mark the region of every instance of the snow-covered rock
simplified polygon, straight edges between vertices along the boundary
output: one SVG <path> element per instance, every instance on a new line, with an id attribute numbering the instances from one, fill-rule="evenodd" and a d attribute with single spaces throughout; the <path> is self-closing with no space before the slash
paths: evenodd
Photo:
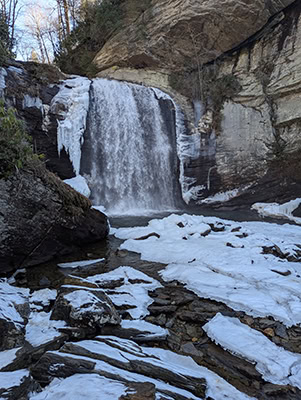
<path id="1" fill-rule="evenodd" d="M 68 326 L 82 328 L 86 335 L 97 332 L 106 324 L 118 325 L 120 322 L 120 318 L 112 303 L 103 290 L 97 289 L 93 289 L 68 286 L 63 286 L 60 290 L 59 294 L 56 299 L 51 315 L 51 320 L 62 320 L 66 322 Z"/>

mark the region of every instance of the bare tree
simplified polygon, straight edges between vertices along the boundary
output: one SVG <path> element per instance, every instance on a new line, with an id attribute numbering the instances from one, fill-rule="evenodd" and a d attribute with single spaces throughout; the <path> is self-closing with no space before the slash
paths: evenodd
<path id="1" fill-rule="evenodd" d="M 77 23 L 80 18 L 80 12 L 82 4 L 81 0 L 68 0 L 68 3 L 69 11 L 71 19 L 72 29 L 74 29 Z"/>
<path id="2" fill-rule="evenodd" d="M 56 0 L 57 4 L 58 15 L 58 19 L 61 29 L 62 34 L 62 38 L 66 38 L 71 33 L 70 26 L 70 25 L 69 4 L 67 0 Z"/>
<path id="3" fill-rule="evenodd" d="M 22 8 L 22 4 L 21 4 L 20 0 L 0 0 L 0 7 L 1 19 L 7 24 L 9 31 L 9 36 L 8 40 L 9 40 L 8 46 L 11 51 L 14 48 L 15 38 L 16 22 Z"/>
<path id="4" fill-rule="evenodd" d="M 51 37 L 51 31 L 49 21 L 47 15 L 42 7 L 34 5 L 28 8 L 26 15 L 25 24 L 33 38 L 35 39 L 39 49 L 40 58 L 43 63 L 48 62 L 46 63 L 51 63 L 50 48 L 49 37 Z"/>

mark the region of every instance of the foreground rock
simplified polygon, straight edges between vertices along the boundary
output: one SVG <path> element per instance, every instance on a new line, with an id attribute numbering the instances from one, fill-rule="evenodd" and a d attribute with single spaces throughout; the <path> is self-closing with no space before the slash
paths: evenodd
<path id="1" fill-rule="evenodd" d="M 54 175 L 45 170 L 43 166 L 38 164 L 24 171 L 20 171 L 6 180 L 0 180 L 0 207 L 1 211 L 0 218 L 0 272 L 3 274 L 19 268 L 39 264 L 56 256 L 72 252 L 89 242 L 94 242 L 105 238 L 108 233 L 108 226 L 106 217 L 102 213 L 91 208 L 91 204 L 89 200 L 76 192 Z"/>
<path id="2" fill-rule="evenodd" d="M 69 326 L 81 328 L 83 336 L 93 336 L 107 323 L 114 325 L 120 324 L 120 318 L 112 303 L 102 290 L 98 290 L 75 288 L 62 287 L 56 301 L 51 315 L 51 319 L 58 320 L 65 320 Z"/>

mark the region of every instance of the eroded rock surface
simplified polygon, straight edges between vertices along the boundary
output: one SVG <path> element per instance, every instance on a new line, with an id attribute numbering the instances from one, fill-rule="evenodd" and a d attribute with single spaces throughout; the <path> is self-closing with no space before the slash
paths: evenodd
<path id="1" fill-rule="evenodd" d="M 54 175 L 50 173 L 43 167 L 37 165 L 13 175 L 8 180 L 0 179 L 0 191 L 1 195 L 0 202 L 1 207 L 0 222 L 0 234 L 1 238 L 0 247 L 0 272 L 5 273 L 26 266 L 35 265 L 52 258 L 56 255 L 70 253 L 84 244 L 105 238 L 108 233 L 108 226 L 106 217 L 102 213 L 91 208 L 91 204 L 89 200 L 76 192 Z"/>
<path id="2" fill-rule="evenodd" d="M 112 66 L 155 67 L 166 67 L 174 69 L 182 69 L 188 61 L 196 65 L 194 42 L 201 43 L 202 49 L 202 64 L 211 61 L 220 55 L 238 45 L 263 27 L 271 17 L 293 2 L 293 0 L 269 1 L 258 0 L 251 2 L 245 0 L 238 2 L 234 0 L 213 0 L 209 1 L 187 0 L 157 0 L 151 2 L 150 7 L 136 20 L 124 30 L 110 39 L 99 52 L 94 61 L 99 69 L 105 69 Z"/>
<path id="3" fill-rule="evenodd" d="M 219 51 L 207 52 L 212 58 L 217 72 L 214 80 L 206 84 L 213 85 L 218 79 L 221 84 L 220 93 L 212 93 L 218 99 L 224 95 L 222 82 L 226 78 L 236 80 L 241 86 L 238 93 L 225 101 L 220 111 L 208 122 L 214 103 L 209 94 L 201 105 L 201 118 L 199 122 L 195 121 L 192 102 L 177 91 L 171 82 L 175 81 L 178 86 L 187 89 L 186 78 L 176 72 L 180 66 L 189 71 L 198 69 L 193 63 L 193 52 L 189 43 L 190 34 L 185 31 L 185 25 L 189 17 L 175 20 L 173 29 L 182 24 L 181 37 L 178 42 L 181 49 L 177 49 L 177 35 L 174 36 L 174 46 L 163 56 L 165 63 L 158 57 L 154 63 L 146 61 L 138 70 L 136 63 L 128 63 L 123 40 L 112 38 L 96 57 L 99 69 L 106 67 L 99 75 L 122 80 L 127 80 L 160 88 L 170 94 L 186 113 L 188 132 L 195 143 L 195 150 L 185 161 L 185 174 L 191 194 L 190 198 L 191 202 L 204 198 L 217 192 L 223 192 L 238 187 L 240 195 L 250 184 L 245 196 L 230 203 L 228 207 L 240 206 L 260 201 L 270 202 L 275 201 L 282 203 L 300 196 L 300 134 L 300 111 L 299 102 L 301 82 L 300 73 L 301 13 L 300 2 L 254 2 L 248 5 L 235 2 L 236 10 L 231 9 L 232 2 L 220 1 L 215 10 L 210 9 L 214 2 L 191 2 L 180 10 L 183 16 L 202 8 L 209 7 L 204 24 L 200 15 L 190 24 L 192 28 L 198 24 L 202 35 L 206 35 L 206 29 L 214 23 L 215 16 L 223 7 L 227 7 L 214 28 L 211 27 L 211 41 L 215 33 L 231 20 L 232 16 L 241 12 L 240 7 L 244 7 L 246 20 L 251 21 L 252 11 L 265 8 L 254 25 L 265 16 L 280 12 L 262 28 L 253 35 L 247 30 L 241 31 L 242 20 L 232 21 L 231 31 L 240 42 L 244 33 L 248 31 L 247 35 L 233 51 L 227 52 L 225 47 Z M 169 39 L 167 27 L 166 36 L 156 42 L 155 50 L 150 47 L 148 55 L 150 60 L 157 57 L 157 51 L 163 43 L 168 47 Z M 215 41 L 216 47 L 231 39 L 231 34 L 224 33 Z M 125 55 L 122 61 L 109 52 L 121 42 L 120 54 Z M 163 7 L 180 6 L 179 2 L 157 2 L 153 7 Z M 162 15 L 154 14 L 158 21 L 172 21 Z M 156 33 L 150 31 L 148 39 L 151 47 L 153 34 L 156 39 Z M 183 55 L 186 51 L 185 60 L 189 60 L 189 67 L 183 63 Z M 136 50 L 141 45 L 138 40 Z M 217 132 L 216 123 L 220 124 Z M 147 22 L 147 11 L 144 17 Z M 200 50 L 201 44 L 196 47 Z M 131 55 L 136 53 L 132 50 Z"/>
<path id="4" fill-rule="evenodd" d="M 84 335 L 90 336 L 100 331 L 101 328 L 106 324 L 116 325 L 120 324 L 120 318 L 112 303 L 102 290 L 84 289 L 62 287 L 56 301 L 51 315 L 51 319 L 58 320 L 63 320 L 67 322 L 68 326 L 81 328 Z"/>

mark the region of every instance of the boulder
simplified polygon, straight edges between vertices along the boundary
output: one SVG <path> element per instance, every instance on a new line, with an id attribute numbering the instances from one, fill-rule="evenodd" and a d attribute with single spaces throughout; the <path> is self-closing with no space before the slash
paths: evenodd
<path id="1" fill-rule="evenodd" d="M 13 271 L 18 268 L 40 264 L 54 257 L 75 251 L 85 244 L 102 240 L 107 236 L 109 230 L 106 216 L 100 212 L 91 208 L 91 204 L 89 200 L 72 189 L 53 174 L 49 172 L 40 163 L 36 162 L 25 170 L 21 170 L 7 179 L 0 179 L 0 273 L 4 274 Z"/>
<path id="2" fill-rule="evenodd" d="M 66 321 L 68 326 L 82 328 L 82 332 L 84 332 L 85 336 L 92 336 L 99 332 L 103 326 L 107 324 L 116 325 L 120 324 L 120 317 L 111 301 L 101 289 L 89 289 L 64 286 L 63 285 L 57 298 L 51 315 L 51 319 L 58 320 L 62 320 Z"/>

